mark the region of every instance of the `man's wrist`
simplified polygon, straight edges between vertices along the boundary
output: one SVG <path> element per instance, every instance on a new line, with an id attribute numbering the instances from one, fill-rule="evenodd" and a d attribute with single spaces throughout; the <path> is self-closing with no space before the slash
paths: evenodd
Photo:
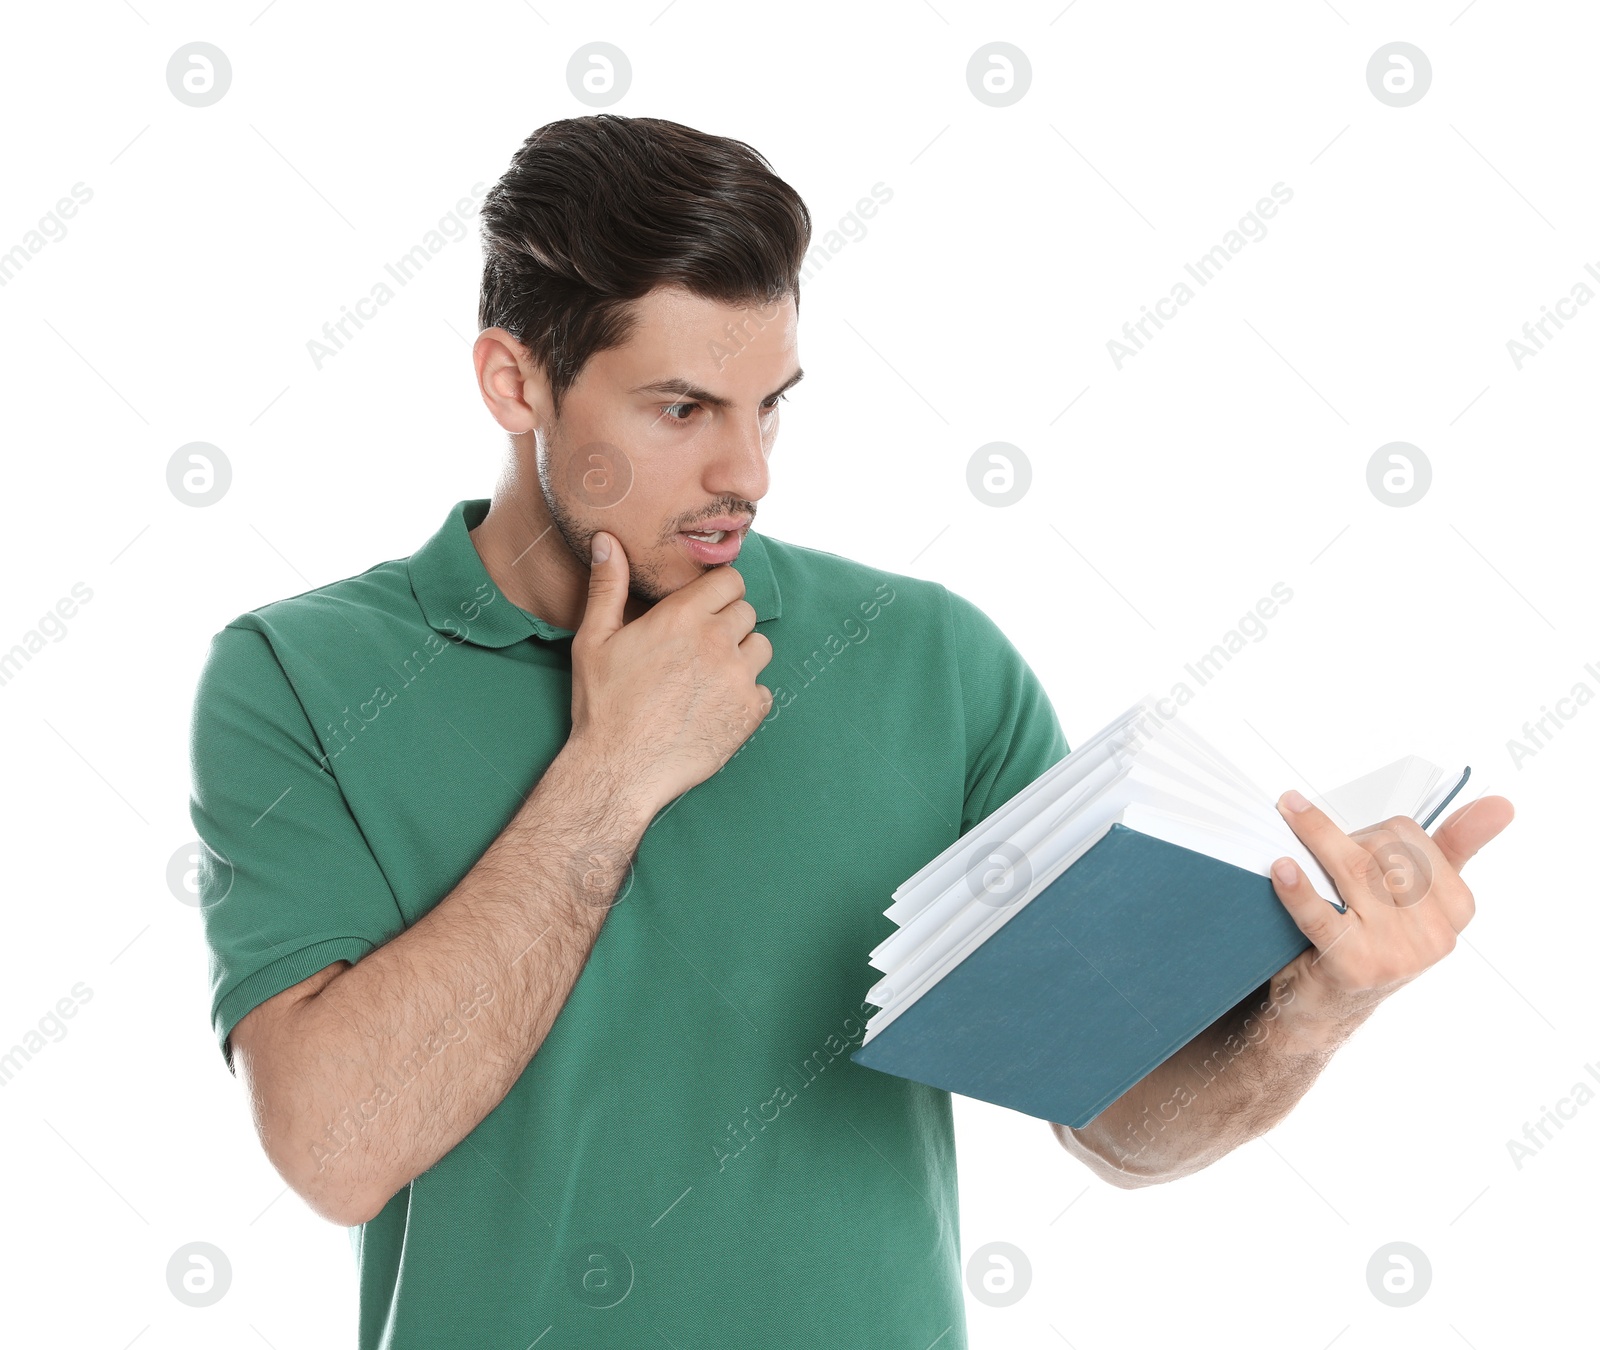
<path id="1" fill-rule="evenodd" d="M 662 805 L 636 775 L 632 775 L 610 755 L 580 738 L 570 737 L 547 769 L 545 777 L 553 780 L 552 786 L 595 804 L 596 808 L 612 816 L 622 833 L 638 838 L 649 827 Z"/>
<path id="2" fill-rule="evenodd" d="M 1287 1056 L 1325 1059 L 1341 1046 L 1374 1009 L 1378 1000 L 1358 1002 L 1348 998 L 1332 999 L 1313 977 L 1295 978 L 1292 999 L 1285 1001 L 1278 1023 L 1280 1053 Z"/>

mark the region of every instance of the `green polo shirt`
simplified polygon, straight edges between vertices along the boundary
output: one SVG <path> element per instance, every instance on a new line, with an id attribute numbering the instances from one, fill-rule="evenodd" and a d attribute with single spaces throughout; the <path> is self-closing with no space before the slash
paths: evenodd
<path id="1" fill-rule="evenodd" d="M 769 715 L 723 769 L 659 812 L 640 842 L 631 877 L 546 1040 L 510 1092 L 467 1138 L 351 1234 L 359 1269 L 361 1350 L 701 1347 L 966 1345 L 950 1094 L 852 1064 L 870 1009 L 868 952 L 893 929 L 883 914 L 894 887 L 1068 752 L 1039 680 L 991 619 L 947 588 L 750 532 L 736 564 L 774 656 L 759 678 L 775 695 Z M 193 703 L 191 817 L 203 845 L 199 900 L 211 962 L 212 1018 L 225 1058 L 231 1029 L 250 1008 L 339 959 L 355 962 L 420 919 L 457 884 L 509 821 L 570 734 L 570 634 L 515 606 L 490 579 L 468 535 L 489 505 L 462 500 L 416 554 L 240 615 L 214 636 Z M 472 1001 L 415 1050 L 430 1058 L 470 1055 Z M 351 1084 L 353 1111 L 375 1118 L 397 1073 L 390 1085 Z"/>

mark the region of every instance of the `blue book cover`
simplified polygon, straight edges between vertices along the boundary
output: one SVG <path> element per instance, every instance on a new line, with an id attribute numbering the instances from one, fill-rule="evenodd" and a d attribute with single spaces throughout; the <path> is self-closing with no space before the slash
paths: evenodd
<path id="1" fill-rule="evenodd" d="M 933 986 L 850 1057 L 855 1063 L 1076 1128 L 1082 1128 L 1118 1097 L 1311 945 L 1278 901 L 1269 878 L 1113 823 L 1104 836 Z"/>

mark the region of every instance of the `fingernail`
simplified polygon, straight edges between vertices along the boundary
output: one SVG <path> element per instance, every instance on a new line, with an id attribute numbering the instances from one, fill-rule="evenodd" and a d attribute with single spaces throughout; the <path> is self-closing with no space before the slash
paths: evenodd
<path id="1" fill-rule="evenodd" d="M 1285 885 L 1293 885 L 1298 877 L 1298 869 L 1291 859 L 1285 858 L 1277 861 L 1273 867 L 1273 872 L 1279 882 Z"/>
<path id="2" fill-rule="evenodd" d="M 1290 812 L 1297 813 L 1308 809 L 1311 804 L 1298 790 L 1292 789 L 1284 793 L 1279 803 Z"/>
<path id="3" fill-rule="evenodd" d="M 609 537 L 602 532 L 597 532 L 592 536 L 591 545 L 591 557 L 593 562 L 598 563 L 606 561 L 610 554 L 610 546 Z"/>

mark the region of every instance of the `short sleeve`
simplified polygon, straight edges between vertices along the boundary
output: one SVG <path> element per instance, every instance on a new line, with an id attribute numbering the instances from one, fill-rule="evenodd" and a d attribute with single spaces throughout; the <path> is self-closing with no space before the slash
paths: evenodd
<path id="1" fill-rule="evenodd" d="M 965 715 L 967 772 L 961 830 L 963 835 L 1064 757 L 1069 749 L 1051 701 L 1035 673 L 997 625 L 972 602 L 948 590 Z"/>
<path id="2" fill-rule="evenodd" d="M 264 633 L 230 625 L 214 636 L 198 682 L 190 726 L 191 820 L 198 834 L 197 883 L 201 918 L 209 956 L 212 1023 L 228 1067 L 233 1070 L 229 1038 L 236 1023 L 255 1006 L 337 961 L 354 962 L 404 927 L 398 904 L 323 756 L 311 723 Z"/>

